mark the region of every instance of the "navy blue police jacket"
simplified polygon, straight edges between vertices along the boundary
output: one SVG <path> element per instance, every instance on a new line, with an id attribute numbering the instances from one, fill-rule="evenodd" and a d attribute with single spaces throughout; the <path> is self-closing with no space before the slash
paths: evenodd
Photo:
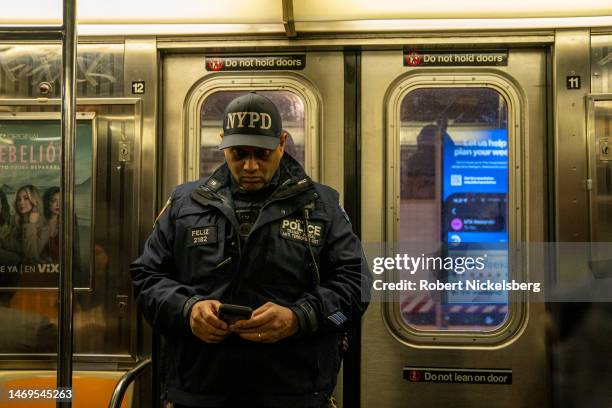
<path id="1" fill-rule="evenodd" d="M 160 371 L 165 399 L 176 403 L 195 406 L 226 406 L 229 397 L 247 402 L 252 406 L 281 407 L 320 407 L 333 391 L 341 360 L 339 342 L 348 322 L 358 320 L 367 307 L 371 278 L 360 242 L 338 200 L 338 193 L 330 187 L 312 182 L 298 163 L 287 154 L 280 161 L 281 173 L 278 186 L 266 201 L 244 244 L 240 243 L 239 224 L 234 211 L 230 189 L 231 173 L 224 163 L 209 178 L 179 186 L 174 190 L 168 204 L 159 217 L 140 257 L 130 267 L 137 301 L 145 317 L 162 335 Z M 221 302 L 249 306 L 254 309 L 269 301 L 291 308 L 296 314 L 300 328 L 297 334 L 271 344 L 247 341 L 234 334 L 218 344 L 205 343 L 192 334 L 189 325 L 189 305 L 195 299 L 216 299 Z M 319 277 L 313 265 L 314 261 L 318 264 Z"/>

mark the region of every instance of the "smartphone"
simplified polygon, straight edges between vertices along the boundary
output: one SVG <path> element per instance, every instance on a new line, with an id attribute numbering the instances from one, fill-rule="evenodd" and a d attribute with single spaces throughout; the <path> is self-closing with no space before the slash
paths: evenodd
<path id="1" fill-rule="evenodd" d="M 228 324 L 232 324 L 240 320 L 247 320 L 251 318 L 253 311 L 250 307 L 230 304 L 221 304 L 219 308 L 219 319 L 227 323 Z"/>

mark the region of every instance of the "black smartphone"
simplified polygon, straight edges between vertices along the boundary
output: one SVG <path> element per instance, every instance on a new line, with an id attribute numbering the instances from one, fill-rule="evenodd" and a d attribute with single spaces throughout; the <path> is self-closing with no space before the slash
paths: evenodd
<path id="1" fill-rule="evenodd" d="M 249 320 L 253 312 L 253 311 L 250 307 L 230 304 L 221 304 L 219 308 L 219 319 L 227 323 L 228 324 L 232 324 L 240 320 Z"/>

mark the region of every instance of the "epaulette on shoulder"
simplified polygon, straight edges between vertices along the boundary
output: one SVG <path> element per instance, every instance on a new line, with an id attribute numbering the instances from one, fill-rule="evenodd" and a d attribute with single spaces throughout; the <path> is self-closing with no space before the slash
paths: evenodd
<path id="1" fill-rule="evenodd" d="M 339 193 L 333 188 L 327 185 L 319 183 L 314 183 L 315 185 L 316 190 L 320 193 L 323 200 L 329 202 L 329 201 L 334 202 L 339 202 Z"/>
<path id="2" fill-rule="evenodd" d="M 221 188 L 222 186 L 222 182 L 213 177 L 211 177 L 203 184 L 211 190 L 215 192 Z"/>
<path id="3" fill-rule="evenodd" d="M 153 227 L 155 227 L 155 223 L 156 225 L 158 221 L 166 210 L 170 208 L 172 204 L 172 197 L 169 197 L 165 204 L 160 211 L 157 216 L 155 220 L 154 219 Z"/>
<path id="4" fill-rule="evenodd" d="M 175 187 L 171 194 L 172 203 L 172 207 L 177 210 L 189 201 L 189 197 L 191 196 L 192 192 L 198 189 L 198 187 L 201 187 L 201 180 L 197 180 L 182 184 Z"/>

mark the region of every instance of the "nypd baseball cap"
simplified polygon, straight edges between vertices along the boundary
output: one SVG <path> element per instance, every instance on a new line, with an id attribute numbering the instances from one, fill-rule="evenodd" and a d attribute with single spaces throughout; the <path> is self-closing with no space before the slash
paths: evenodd
<path id="1" fill-rule="evenodd" d="M 224 111 L 223 120 L 223 131 L 224 135 L 218 149 L 223 149 L 236 146 L 249 146 L 267 149 L 271 150 L 276 149 L 280 141 L 280 136 L 282 128 L 281 116 L 277 108 L 271 100 L 254 92 L 252 92 L 233 99 L 228 105 Z"/>

